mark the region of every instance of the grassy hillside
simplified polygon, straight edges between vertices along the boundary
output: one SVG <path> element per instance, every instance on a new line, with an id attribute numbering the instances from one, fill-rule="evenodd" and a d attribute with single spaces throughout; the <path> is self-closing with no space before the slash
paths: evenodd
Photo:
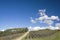
<path id="1" fill-rule="evenodd" d="M 15 38 L 19 37 L 24 34 L 24 33 L 28 31 L 28 29 L 26 28 L 15 28 L 13 29 L 8 29 L 4 31 L 0 31 L 0 40 L 11 40 Z"/>
<path id="2" fill-rule="evenodd" d="M 32 31 L 28 34 L 30 35 L 26 35 L 28 36 L 24 39 L 22 40 L 60 40 L 60 31 L 56 30 L 41 30 L 39 31 Z"/>
<path id="3" fill-rule="evenodd" d="M 30 33 L 22 40 L 60 40 L 60 30 L 50 30 L 46 29 L 46 30 L 32 31 L 30 31 Z M 0 31 L 0 40 L 11 40 L 15 38 L 17 38 L 24 34 L 24 33 L 28 31 L 28 29 L 26 28 L 13 28 L 15 29 L 10 29 L 3 31 L 5 32 Z"/>

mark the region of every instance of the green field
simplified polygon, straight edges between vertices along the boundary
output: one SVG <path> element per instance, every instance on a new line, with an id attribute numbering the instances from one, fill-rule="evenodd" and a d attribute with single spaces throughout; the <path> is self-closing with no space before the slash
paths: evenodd
<path id="1" fill-rule="evenodd" d="M 20 33 L 16 34 L 5 36 L 0 37 L 0 40 L 12 40 L 23 35 L 25 33 Z"/>
<path id="2" fill-rule="evenodd" d="M 60 30 L 50 30 L 46 29 L 46 30 L 32 31 L 28 32 L 30 33 L 22 40 L 60 40 Z M 10 29 L 3 31 L 5 32 L 0 31 L 0 40 L 12 40 L 21 36 L 29 30 L 26 28 L 13 28 L 15 29 Z M 13 30 L 13 31 L 12 32 L 12 30 Z M 14 30 L 15 30 L 15 31 L 14 32 Z"/>
<path id="3" fill-rule="evenodd" d="M 0 31 L 0 40 L 12 40 L 21 36 L 26 32 L 27 32 L 28 29 L 26 28 L 14 28 L 12 29 L 8 29 L 4 31 Z"/>
<path id="4" fill-rule="evenodd" d="M 30 35 L 26 35 L 28 36 L 22 40 L 60 40 L 60 31 L 56 30 L 41 30 L 39 31 L 32 31 L 28 34 Z"/>

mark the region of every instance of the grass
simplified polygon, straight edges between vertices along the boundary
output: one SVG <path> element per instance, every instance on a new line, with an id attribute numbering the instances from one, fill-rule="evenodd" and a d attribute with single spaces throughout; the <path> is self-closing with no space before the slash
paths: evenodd
<path id="1" fill-rule="evenodd" d="M 32 32 L 30 32 L 30 34 L 27 37 L 22 40 L 60 40 L 60 31 L 57 30 L 40 30 L 40 31 L 32 31 Z M 40 34 L 40 36 L 38 37 L 38 35 Z M 35 35 L 37 35 L 36 38 Z M 33 35 L 33 34 L 35 34 Z M 39 34 L 37 35 L 37 34 Z M 43 34 L 43 35 L 42 34 Z M 45 34 L 45 35 L 44 35 Z"/>
<path id="2" fill-rule="evenodd" d="M 39 31 L 32 31 L 23 40 L 60 40 L 60 31 L 57 30 L 39 30 Z M 3 36 L 0 36 L 0 40 L 12 40 L 21 36 L 21 35 L 23 35 L 25 32 L 22 32 L 22 33 L 20 31 L 17 31 L 17 33 L 14 32 L 15 34 L 13 34 L 12 33 L 10 34 L 9 32 L 11 32 L 10 30 L 6 32 L 9 33 L 9 35 L 6 35 L 5 36 L 3 35 Z M 3 32 L 0 32 L 0 35 L 3 33 L 3 34 L 6 33 L 5 31 L 4 33 Z M 19 30 L 19 29 L 18 29 Z"/>
<path id="3" fill-rule="evenodd" d="M 12 40 L 16 38 L 21 36 L 22 35 L 29 30 L 26 28 L 15 28 L 13 29 L 8 29 L 4 31 L 5 32 L 0 31 L 0 40 Z"/>
<path id="4" fill-rule="evenodd" d="M 0 40 L 11 40 L 16 38 L 19 37 L 25 33 L 19 33 L 17 34 L 16 34 L 5 36 L 0 37 Z"/>

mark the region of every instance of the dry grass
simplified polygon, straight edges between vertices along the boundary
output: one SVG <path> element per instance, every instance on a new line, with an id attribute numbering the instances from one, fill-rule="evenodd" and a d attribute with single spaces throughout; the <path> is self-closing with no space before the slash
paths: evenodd
<path id="1" fill-rule="evenodd" d="M 30 32 L 30 34 L 25 38 L 22 40 L 60 40 L 60 31 L 56 30 L 41 30 L 39 31 L 34 31 Z"/>

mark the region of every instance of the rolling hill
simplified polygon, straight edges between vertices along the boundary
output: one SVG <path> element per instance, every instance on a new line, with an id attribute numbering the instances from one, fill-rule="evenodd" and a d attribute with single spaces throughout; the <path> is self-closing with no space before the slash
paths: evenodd
<path id="1" fill-rule="evenodd" d="M 30 33 L 28 34 L 27 35 L 24 39 L 23 37 L 23 40 L 60 40 L 60 30 L 56 30 L 44 29 L 44 30 L 32 31 L 28 32 Z M 4 31 L 0 31 L 0 40 L 12 40 L 21 36 L 27 32 L 29 30 L 26 28 L 16 28 L 12 29 L 8 29 Z"/>
<path id="2" fill-rule="evenodd" d="M 8 29 L 4 31 L 0 31 L 0 40 L 11 40 L 18 37 L 22 35 L 29 30 L 26 28 L 14 28 L 12 29 Z"/>
<path id="3" fill-rule="evenodd" d="M 60 40 L 60 30 L 41 30 L 37 31 L 32 31 L 28 34 L 30 35 L 26 35 L 28 36 L 23 39 L 24 40 Z"/>

